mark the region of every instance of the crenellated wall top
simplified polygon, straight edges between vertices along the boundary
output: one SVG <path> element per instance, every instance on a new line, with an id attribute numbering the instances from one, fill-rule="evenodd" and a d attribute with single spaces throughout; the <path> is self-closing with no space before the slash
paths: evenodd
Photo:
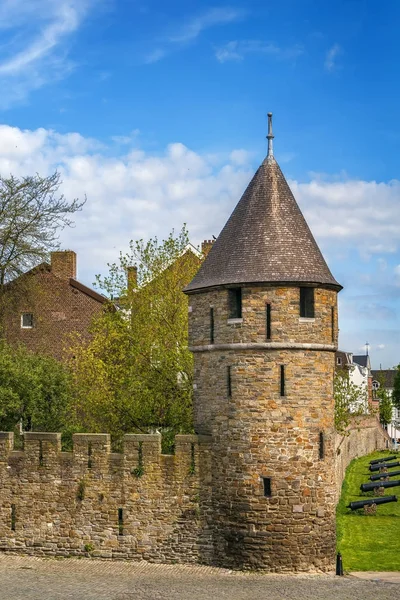
<path id="1" fill-rule="evenodd" d="M 161 451 L 161 434 L 126 434 L 123 439 L 123 450 L 119 453 L 111 452 L 111 439 L 109 434 L 78 433 L 73 435 L 73 449 L 69 452 L 61 451 L 61 433 L 39 432 L 24 432 L 24 450 L 14 451 L 14 434 L 10 432 L 0 432 L 0 465 L 7 465 L 11 470 L 10 475 L 17 475 L 24 469 L 33 474 L 47 473 L 45 475 L 63 476 L 63 469 L 70 467 L 76 476 L 97 472 L 108 476 L 112 472 L 126 472 L 141 477 L 146 474 L 159 472 L 174 465 L 176 470 L 174 474 L 180 477 L 189 473 L 195 474 L 199 462 L 200 446 L 206 450 L 211 439 L 207 436 L 189 435 L 176 435 L 175 440 L 175 454 L 165 456 Z"/>

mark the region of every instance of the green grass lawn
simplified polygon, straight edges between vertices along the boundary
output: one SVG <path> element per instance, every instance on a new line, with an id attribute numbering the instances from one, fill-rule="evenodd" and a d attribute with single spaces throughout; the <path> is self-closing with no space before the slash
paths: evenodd
<path id="1" fill-rule="evenodd" d="M 340 501 L 337 508 L 337 535 L 338 551 L 342 554 L 344 571 L 393 571 L 400 570 L 400 487 L 390 488 L 385 491 L 385 495 L 398 495 L 399 501 L 379 506 L 375 515 L 364 515 L 363 510 L 353 511 L 345 507 L 351 502 L 374 497 L 374 493 L 367 493 L 363 494 L 360 490 L 360 484 L 369 482 L 369 461 L 376 458 L 393 455 L 393 452 L 384 451 L 375 453 L 352 461 L 347 470 Z M 400 470 L 399 466 L 391 470 Z"/>

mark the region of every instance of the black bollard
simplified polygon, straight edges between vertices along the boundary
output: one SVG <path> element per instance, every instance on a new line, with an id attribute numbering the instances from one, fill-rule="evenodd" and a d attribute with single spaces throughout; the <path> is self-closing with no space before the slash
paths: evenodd
<path id="1" fill-rule="evenodd" d="M 339 576 L 343 576 L 343 569 L 342 556 L 340 552 L 338 552 L 336 558 L 336 575 Z"/>

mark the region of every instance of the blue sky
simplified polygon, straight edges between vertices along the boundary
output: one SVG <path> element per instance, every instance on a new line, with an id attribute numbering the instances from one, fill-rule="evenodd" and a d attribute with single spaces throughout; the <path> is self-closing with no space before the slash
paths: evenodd
<path id="1" fill-rule="evenodd" d="M 78 251 L 80 279 L 89 284 L 128 244 L 128 240 L 157 235 L 161 238 L 187 221 L 194 243 L 218 234 L 266 151 L 266 111 L 274 111 L 275 154 L 336 277 L 345 287 L 340 300 L 341 348 L 361 354 L 364 342 L 370 342 L 373 366 L 390 367 L 400 362 L 399 298 L 400 294 L 400 132 L 399 113 L 400 3 L 395 0 L 378 3 L 367 0 L 302 0 L 217 2 L 141 0 L 1 0 L 0 9 L 0 173 L 5 174 L 49 173 L 56 168 L 61 171 L 66 195 L 89 196 L 84 210 L 76 218 L 76 229 L 63 233 L 63 244 Z"/>

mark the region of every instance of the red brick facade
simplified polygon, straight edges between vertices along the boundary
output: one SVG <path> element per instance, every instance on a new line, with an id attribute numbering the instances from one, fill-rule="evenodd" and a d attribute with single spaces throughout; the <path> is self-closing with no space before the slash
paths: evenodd
<path id="1" fill-rule="evenodd" d="M 92 320 L 103 308 L 106 298 L 76 280 L 76 255 L 74 251 L 52 252 L 50 265 L 44 263 L 8 284 L 5 302 L 5 310 L 4 331 L 6 340 L 10 343 L 23 343 L 32 351 L 47 354 L 59 359 L 63 359 L 72 333 L 79 333 L 85 338 L 89 338 L 89 328 Z"/>

